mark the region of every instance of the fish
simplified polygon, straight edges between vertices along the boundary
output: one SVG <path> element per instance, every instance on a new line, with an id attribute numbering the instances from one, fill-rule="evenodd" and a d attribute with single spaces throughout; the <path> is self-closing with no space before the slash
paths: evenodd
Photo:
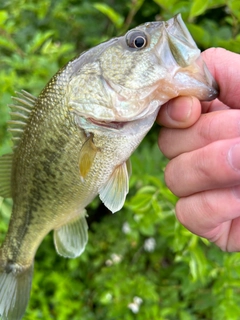
<path id="1" fill-rule="evenodd" d="M 169 100 L 180 95 L 192 95 L 201 100 L 214 100 L 218 94 L 217 84 L 201 57 L 201 53 L 179 14 L 167 21 L 148 22 L 130 30 L 124 35 L 102 43 L 79 55 L 56 73 L 37 97 L 23 90 L 14 97 L 11 106 L 9 129 L 12 135 L 13 147 L 12 153 L 4 155 L 0 158 L 0 197 L 13 199 L 13 206 L 7 234 L 0 249 L 0 314 L 3 320 L 19 320 L 23 317 L 29 301 L 33 274 L 34 257 L 39 246 L 46 235 L 52 230 L 57 253 L 66 258 L 76 258 L 83 252 L 88 240 L 88 231 L 86 206 L 98 195 L 106 207 L 113 213 L 118 211 L 123 207 L 129 188 L 129 180 L 131 173 L 130 157 L 154 123 L 161 106 Z"/>

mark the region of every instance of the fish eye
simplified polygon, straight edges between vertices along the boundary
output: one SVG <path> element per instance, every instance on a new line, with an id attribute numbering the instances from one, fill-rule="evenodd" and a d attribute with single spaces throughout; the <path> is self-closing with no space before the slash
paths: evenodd
<path id="1" fill-rule="evenodd" d="M 126 36 L 126 41 L 127 45 L 131 48 L 141 49 L 145 47 L 146 47 L 147 43 L 147 37 L 145 33 L 140 31 L 130 31 Z"/>

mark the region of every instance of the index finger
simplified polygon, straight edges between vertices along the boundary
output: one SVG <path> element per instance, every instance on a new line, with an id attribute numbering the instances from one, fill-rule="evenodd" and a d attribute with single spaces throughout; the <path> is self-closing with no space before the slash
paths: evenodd
<path id="1" fill-rule="evenodd" d="M 240 55 L 221 48 L 210 48 L 203 52 L 202 56 L 209 70 L 215 79 L 218 84 L 219 88 L 219 95 L 218 99 L 231 108 L 239 109 L 240 107 L 239 99 L 240 95 L 240 89 L 239 85 L 240 81 Z M 218 103 L 216 98 L 213 102 L 202 102 L 203 112 L 207 112 L 211 111 L 215 108 L 215 104 Z"/>

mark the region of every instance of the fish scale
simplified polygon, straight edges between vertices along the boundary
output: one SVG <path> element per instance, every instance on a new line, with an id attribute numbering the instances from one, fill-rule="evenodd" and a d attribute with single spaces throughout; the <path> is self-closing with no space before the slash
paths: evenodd
<path id="1" fill-rule="evenodd" d="M 153 125 L 161 105 L 179 95 L 192 95 L 201 100 L 211 100 L 217 96 L 217 85 L 201 59 L 200 52 L 179 15 L 165 22 L 152 22 L 141 25 L 131 30 L 124 35 L 101 44 L 85 52 L 71 61 L 52 78 L 37 98 L 24 91 L 16 95 L 11 106 L 9 129 L 13 137 L 13 154 L 0 157 L 0 197 L 13 197 L 13 207 L 7 235 L 0 249 L 0 314 L 3 320 L 22 320 L 30 296 L 34 256 L 44 237 L 52 230 L 54 231 L 54 242 L 57 252 L 64 257 L 75 258 L 84 251 L 88 238 L 85 207 L 98 195 L 107 208 L 113 212 L 119 211 L 123 205 L 128 191 L 131 172 L 130 156 Z"/>

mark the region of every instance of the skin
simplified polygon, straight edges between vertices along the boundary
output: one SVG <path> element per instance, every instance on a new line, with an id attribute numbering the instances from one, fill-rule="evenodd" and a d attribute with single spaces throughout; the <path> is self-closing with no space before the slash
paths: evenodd
<path id="1" fill-rule="evenodd" d="M 176 207 L 176 216 L 183 225 L 192 232 L 213 242 L 224 251 L 240 251 L 240 115 L 240 89 L 239 85 L 240 79 L 240 56 L 220 48 L 211 48 L 202 53 L 203 58 L 218 84 L 220 91 L 219 98 L 211 102 L 201 102 L 193 97 L 179 97 L 170 101 L 161 108 L 157 120 L 163 127 L 160 132 L 158 141 L 159 147 L 163 154 L 170 159 L 165 172 L 166 184 L 173 193 L 179 197 Z"/>

